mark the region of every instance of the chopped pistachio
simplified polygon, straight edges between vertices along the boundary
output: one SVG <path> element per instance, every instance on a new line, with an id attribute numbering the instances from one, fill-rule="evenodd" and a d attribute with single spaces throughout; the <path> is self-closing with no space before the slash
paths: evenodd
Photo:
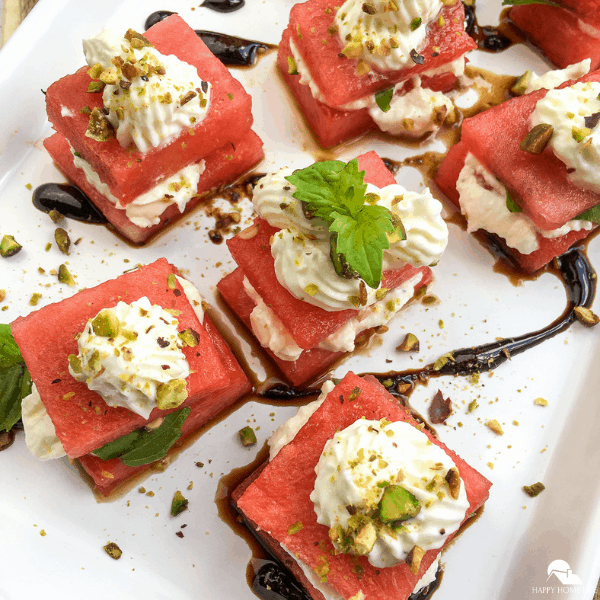
<path id="1" fill-rule="evenodd" d="M 175 517 L 188 508 L 189 501 L 182 494 L 178 489 L 173 498 L 170 512 L 171 516 Z"/>
<path id="2" fill-rule="evenodd" d="M 162 383 L 157 389 L 156 403 L 158 408 L 162 410 L 166 410 L 178 407 L 187 399 L 188 395 L 187 387 L 185 379 L 175 379 L 166 383 Z"/>
<path id="3" fill-rule="evenodd" d="M 6 296 L 6 290 L 2 289 L 0 289 L 0 302 L 3 302 L 5 300 Z"/>
<path id="4" fill-rule="evenodd" d="M 360 556 L 368 555 L 371 551 L 377 539 L 377 531 L 372 521 L 368 521 L 361 526 L 361 527 L 358 531 L 354 540 L 354 552 Z"/>
<path id="5" fill-rule="evenodd" d="M 64 216 L 58 211 L 54 209 L 50 210 L 48 214 L 53 223 L 57 224 L 58 223 L 64 219 Z"/>
<path id="6" fill-rule="evenodd" d="M 575 315 L 578 321 L 587 327 L 591 327 L 597 325 L 600 321 L 600 317 L 594 313 L 589 308 L 581 306 L 576 306 L 574 310 Z"/>
<path id="7" fill-rule="evenodd" d="M 42 295 L 41 293 L 33 293 L 29 301 L 29 304 L 32 306 L 37 306 L 39 300 L 41 299 Z"/>
<path id="8" fill-rule="evenodd" d="M 582 127 L 572 126 L 572 137 L 579 143 L 581 142 L 588 136 L 592 133 L 591 129 L 586 127 Z"/>
<path id="9" fill-rule="evenodd" d="M 422 23 L 422 19 L 418 17 L 416 18 L 415 18 L 411 21 L 410 26 L 411 31 L 414 31 L 420 27 Z"/>
<path id="10" fill-rule="evenodd" d="M 492 419 L 487 422 L 486 425 L 490 430 L 499 435 L 503 435 L 503 433 L 504 433 L 500 424 L 496 419 Z"/>
<path id="11" fill-rule="evenodd" d="M 541 154 L 550 140 L 553 134 L 553 128 L 550 124 L 540 123 L 531 129 L 520 145 L 521 150 L 534 154 Z"/>
<path id="12" fill-rule="evenodd" d="M 0 254 L 3 258 L 7 258 L 13 256 L 19 252 L 23 248 L 15 239 L 12 235 L 4 235 L 0 243 Z"/>
<path id="13" fill-rule="evenodd" d="M 530 83 L 532 78 L 532 73 L 528 70 L 519 77 L 514 85 L 510 90 L 511 93 L 516 96 L 521 96 L 525 94 Z"/>
<path id="14" fill-rule="evenodd" d="M 103 83 L 108 85 L 112 85 L 116 84 L 119 78 L 115 67 L 111 66 L 106 69 L 100 74 L 99 78 Z"/>
<path id="15" fill-rule="evenodd" d="M 68 255 L 71 243 L 69 236 L 66 230 L 62 228 L 56 228 L 54 235 L 56 243 L 60 251 L 64 254 Z"/>
<path id="16" fill-rule="evenodd" d="M 78 356 L 74 354 L 70 354 L 68 357 L 69 365 L 72 371 L 76 374 L 78 374 L 82 373 L 82 368 L 81 361 Z"/>
<path id="17" fill-rule="evenodd" d="M 535 497 L 539 495 L 545 488 L 544 484 L 540 482 L 536 482 L 530 486 L 526 485 L 523 486 L 523 489 L 527 495 L 531 497 Z"/>
<path id="18" fill-rule="evenodd" d="M 468 412 L 470 413 L 474 411 L 479 406 L 476 400 L 474 400 L 470 402 L 468 406 Z"/>
<path id="19" fill-rule="evenodd" d="M 288 56 L 287 58 L 288 66 L 288 74 L 291 75 L 298 75 L 297 65 L 295 60 L 292 56 Z"/>
<path id="20" fill-rule="evenodd" d="M 49 252 L 52 247 L 52 244 L 49 242 L 48 242 L 45 247 L 45 251 L 48 252 Z"/>
<path id="21" fill-rule="evenodd" d="M 457 500 L 459 496 L 460 490 L 461 480 L 459 472 L 456 467 L 451 467 L 453 468 L 449 469 L 445 477 L 446 482 L 447 482 L 450 489 L 450 494 L 453 500 Z"/>
<path id="22" fill-rule="evenodd" d="M 303 525 L 302 521 L 298 521 L 290 526 L 288 529 L 288 535 L 293 535 L 297 533 L 303 529 Z"/>
<path id="23" fill-rule="evenodd" d="M 546 399 L 539 397 L 534 400 L 534 404 L 538 406 L 542 406 L 544 407 L 548 406 L 548 402 Z"/>
<path id="24" fill-rule="evenodd" d="M 411 550 L 407 556 L 405 561 L 409 566 L 413 574 L 418 574 L 422 559 L 425 555 L 425 551 L 420 547 L 415 545 Z"/>
<path id="25" fill-rule="evenodd" d="M 362 76 L 368 74 L 370 71 L 370 67 L 365 61 L 361 60 L 357 63 L 356 72 L 357 76 Z"/>
<path id="26" fill-rule="evenodd" d="M 96 107 L 93 110 L 90 116 L 88 125 L 85 136 L 100 142 L 104 142 L 114 138 L 114 129 L 102 111 Z"/>
<path id="27" fill-rule="evenodd" d="M 304 289 L 305 293 L 312 297 L 316 295 L 318 293 L 319 289 L 317 285 L 315 284 L 307 284 Z"/>
<path id="28" fill-rule="evenodd" d="M 105 551 L 109 556 L 115 560 L 120 559 L 122 555 L 122 551 L 116 543 L 111 542 L 103 547 Z"/>
<path id="29" fill-rule="evenodd" d="M 406 352 L 419 352 L 420 348 L 420 343 L 417 337 L 413 333 L 408 333 L 403 341 L 400 345 L 396 347 L 396 350 Z"/>
<path id="30" fill-rule="evenodd" d="M 384 523 L 389 523 L 398 521 L 402 522 L 416 516 L 421 511 L 421 505 L 418 499 L 410 492 L 401 486 L 395 485 L 389 485 L 384 490 L 379 505 L 379 518 Z"/>
<path id="31" fill-rule="evenodd" d="M 374 5 L 369 3 L 363 3 L 362 7 L 362 11 L 370 15 L 374 15 L 378 12 L 377 11 Z"/>
<path id="32" fill-rule="evenodd" d="M 177 283 L 176 276 L 172 273 L 170 273 L 167 278 L 167 282 L 168 288 L 172 290 L 176 288 Z"/>
<path id="33" fill-rule="evenodd" d="M 251 426 L 247 426 L 239 431 L 239 436 L 241 441 L 244 446 L 251 446 L 257 443 L 257 439 L 254 431 Z"/>
<path id="34" fill-rule="evenodd" d="M 92 320 L 92 327 L 95 334 L 102 337 L 114 338 L 118 336 L 120 328 L 120 323 L 118 318 L 112 310 L 104 309 Z"/>
<path id="35" fill-rule="evenodd" d="M 363 50 L 362 43 L 358 42 L 351 41 L 346 45 L 342 51 L 342 54 L 346 56 L 348 59 L 352 59 L 357 58 L 362 55 Z"/>
<path id="36" fill-rule="evenodd" d="M 443 356 L 442 356 L 436 360 L 433 366 L 433 370 L 435 371 L 439 371 L 447 364 L 450 359 L 449 356 L 445 355 Z"/>
<path id="37" fill-rule="evenodd" d="M 93 81 L 89 83 L 89 84 L 87 92 L 90 93 L 99 93 L 103 92 L 105 85 L 103 82 L 99 81 Z"/>
<path id="38" fill-rule="evenodd" d="M 194 347 L 198 346 L 200 338 L 199 334 L 191 328 L 188 328 L 178 334 L 179 339 L 181 339 L 184 344 L 190 347 Z"/>
<path id="39" fill-rule="evenodd" d="M 72 275 L 65 264 L 60 264 L 58 272 L 58 279 L 60 283 L 66 284 L 70 286 L 75 286 L 75 281 Z"/>

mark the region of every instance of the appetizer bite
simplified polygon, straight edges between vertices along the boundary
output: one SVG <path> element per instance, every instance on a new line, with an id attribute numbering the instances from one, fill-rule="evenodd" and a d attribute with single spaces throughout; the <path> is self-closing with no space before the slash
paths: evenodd
<path id="1" fill-rule="evenodd" d="M 510 18 L 519 28 L 525 32 L 529 40 L 540 49 L 551 62 L 562 68 L 587 58 L 591 58 L 591 67 L 593 71 L 600 67 L 600 6 L 597 0 L 560 0 L 556 2 L 539 3 L 534 2 L 521 6 L 514 6 L 509 13 Z M 509 4 L 521 4 L 509 0 Z"/>
<path id="2" fill-rule="evenodd" d="M 600 71 L 581 77 L 576 83 L 567 82 L 552 90 L 542 89 L 508 101 L 464 121 L 460 143 L 451 148 L 434 180 L 467 218 L 469 232 L 481 229 L 496 236 L 510 258 L 525 271 L 534 272 L 577 242 L 588 236 L 600 221 L 600 185 L 597 175 L 600 158 L 598 123 L 600 119 Z"/>
<path id="3" fill-rule="evenodd" d="M 431 267 L 438 262 L 447 244 L 448 230 L 441 216 L 442 205 L 425 189 L 422 193 L 409 192 L 399 185 L 378 156 L 372 151 L 349 162 L 325 161 L 299 171 L 283 169 L 260 180 L 254 191 L 253 204 L 258 215 L 254 224 L 227 242 L 238 268 L 216 285 L 226 302 L 267 350 L 288 380 L 298 386 L 322 371 L 344 353 L 354 350 L 357 339 L 385 326 L 412 297 L 432 280 Z"/>
<path id="4" fill-rule="evenodd" d="M 84 191 L 120 233 L 136 243 L 142 243 L 169 221 L 190 210 L 206 195 L 233 181 L 258 163 L 263 155 L 261 140 L 252 130 L 251 98 L 185 22 L 175 14 L 149 29 L 143 36 L 129 29 L 123 36 L 107 29 L 83 43 L 86 60 L 89 66 L 59 80 L 48 88 L 46 98 L 48 117 L 58 132 L 44 142 L 49 153 L 66 176 Z"/>
<path id="5" fill-rule="evenodd" d="M 406 600 L 436 579 L 440 554 L 456 535 L 462 524 L 485 504 L 491 483 L 414 420 L 375 379 L 348 374 L 337 386 L 327 383 L 319 400 L 301 409 L 296 416 L 276 430 L 270 441 L 270 460 L 249 477 L 233 494 L 233 502 L 251 529 L 279 560 L 293 573 L 313 600 L 328 598 Z"/>
<path id="6" fill-rule="evenodd" d="M 454 120 L 454 106 L 443 93 L 452 89 L 458 76 L 464 72 L 466 52 L 477 47 L 464 30 L 464 10 L 461 2 L 454 0 L 421 0 L 409 3 L 392 0 L 348 0 L 341 5 L 334 0 L 310 0 L 292 7 L 289 23 L 279 47 L 278 63 L 284 79 L 296 98 L 310 126 L 321 144 L 328 147 L 358 136 L 377 127 L 393 135 L 420 137 L 438 128 L 446 120 Z"/>
<path id="7" fill-rule="evenodd" d="M 151 264 L 17 319 L 10 327 L 34 383 L 32 394 L 22 400 L 22 413 L 27 445 L 36 456 L 43 460 L 65 456 L 78 459 L 94 480 L 96 489 L 105 494 L 133 473 L 164 457 L 177 440 L 200 427 L 251 388 L 248 380 L 205 312 L 199 291 L 163 258 Z M 40 335 L 52 341 L 52 350 L 40 343 Z"/>

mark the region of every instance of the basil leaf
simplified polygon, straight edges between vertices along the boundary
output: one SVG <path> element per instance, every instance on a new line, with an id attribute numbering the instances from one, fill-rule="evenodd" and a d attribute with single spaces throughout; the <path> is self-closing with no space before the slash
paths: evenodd
<path id="1" fill-rule="evenodd" d="M 94 454 L 103 460 L 107 460 L 119 457 L 121 455 L 132 448 L 134 444 L 142 435 L 142 430 L 136 430 L 109 443 L 98 449 L 93 451 Z"/>
<path id="2" fill-rule="evenodd" d="M 518 213 L 522 212 L 522 209 L 517 205 L 508 191 L 506 193 L 506 205 L 508 209 L 511 213 Z"/>
<path id="3" fill-rule="evenodd" d="M 11 332 L 10 325 L 6 324 L 0 324 L 0 368 L 5 368 L 24 361 Z"/>
<path id="4" fill-rule="evenodd" d="M 0 430 L 9 431 L 21 417 L 21 400 L 31 392 L 32 384 L 31 379 L 17 345 L 11 333 L 10 326 L 5 324 L 0 324 Z"/>
<path id="5" fill-rule="evenodd" d="M 563 7 L 559 3 L 548 0 L 504 0 L 502 4 L 504 6 L 508 5 L 513 6 L 521 6 L 535 4 L 546 5 L 561 8 Z"/>
<path id="6" fill-rule="evenodd" d="M 389 88 L 380 92 L 376 92 L 375 96 L 376 102 L 378 106 L 384 113 L 390 111 L 390 104 L 393 96 L 394 88 Z"/>
<path id="7" fill-rule="evenodd" d="M 600 204 L 595 206 L 594 206 L 577 216 L 576 219 L 580 219 L 594 222 L 596 224 L 600 224 Z"/>

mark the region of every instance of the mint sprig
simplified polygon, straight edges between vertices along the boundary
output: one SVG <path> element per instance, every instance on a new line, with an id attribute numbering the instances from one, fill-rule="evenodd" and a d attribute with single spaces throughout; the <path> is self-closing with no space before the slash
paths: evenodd
<path id="1" fill-rule="evenodd" d="M 551 0 L 504 0 L 502 4 L 504 6 L 521 6 L 535 4 L 546 5 L 555 7 L 562 8 L 561 4 L 558 3 Z"/>
<path id="2" fill-rule="evenodd" d="M 596 224 L 600 224 L 600 204 L 595 206 L 594 206 L 580 214 L 575 218 L 578 219 L 585 220 L 594 222 Z"/>
<path id="3" fill-rule="evenodd" d="M 369 287 L 377 288 L 381 282 L 383 259 L 383 250 L 389 248 L 389 241 L 386 234 L 394 231 L 398 225 L 391 212 L 387 208 L 365 203 L 367 186 L 364 182 L 365 171 L 359 171 L 358 160 L 354 159 L 347 164 L 340 161 L 324 161 L 294 173 L 285 178 L 297 188 L 293 196 L 305 204 L 307 209 L 315 216 L 328 223 L 330 232 L 336 233 L 336 251 L 344 256 L 349 266 L 356 271 Z"/>
<path id="4" fill-rule="evenodd" d="M 107 460 L 119 457 L 125 465 L 133 467 L 149 464 L 163 458 L 169 450 L 181 436 L 181 428 L 190 413 L 191 408 L 185 408 L 165 416 L 162 424 L 154 431 L 150 432 L 144 429 L 137 430 L 103 446 L 92 453 L 103 460 Z"/>
<path id="5" fill-rule="evenodd" d="M 390 105 L 394 92 L 394 88 L 389 88 L 380 92 L 376 92 L 375 97 L 376 102 L 378 106 L 384 113 L 390 111 Z"/>
<path id="6" fill-rule="evenodd" d="M 5 324 L 0 324 L 0 431 L 9 431 L 21 417 L 21 400 L 31 393 L 32 382 L 17 345 L 11 333 L 10 326 Z"/>
<path id="7" fill-rule="evenodd" d="M 509 192 L 507 190 L 506 195 L 506 205 L 508 209 L 511 213 L 518 213 L 522 212 L 522 211 L 521 207 L 517 204 L 516 203 Z"/>

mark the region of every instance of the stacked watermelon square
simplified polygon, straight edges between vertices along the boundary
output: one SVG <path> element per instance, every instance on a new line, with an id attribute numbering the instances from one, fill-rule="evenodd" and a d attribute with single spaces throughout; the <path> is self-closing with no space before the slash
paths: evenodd
<path id="1" fill-rule="evenodd" d="M 406 563 L 381 569 L 373 567 L 365 557 L 337 553 L 330 540 L 328 527 L 318 523 L 313 503 L 310 498 L 316 479 L 315 469 L 325 445 L 334 435 L 360 419 L 375 420 L 404 421 L 422 429 L 414 420 L 373 377 L 359 377 L 349 372 L 345 377 L 327 396 L 323 403 L 289 443 L 269 462 L 247 479 L 233 494 L 234 504 L 261 540 L 293 573 L 303 585 L 312 599 L 320 600 L 324 597 L 314 586 L 304 570 L 297 562 L 303 563 L 303 567 L 316 571 L 326 580 L 327 588 L 341 598 L 385 598 L 389 600 L 407 600 L 423 575 L 440 554 L 454 539 L 456 534 L 450 536 L 442 548 L 428 550 L 423 557 L 418 573 L 413 573 Z M 428 431 L 423 429 L 432 444 L 439 446 L 454 461 L 464 485 L 469 505 L 464 521 L 485 504 L 492 484 Z"/>
<path id="2" fill-rule="evenodd" d="M 524 32 L 532 43 L 539 47 L 549 60 L 560 68 L 564 68 L 571 64 L 579 62 L 587 58 L 591 58 L 591 71 L 600 68 L 600 4 L 595 0 L 562 0 L 560 5 L 536 3 L 510 8 L 510 19 Z"/>
<path id="3" fill-rule="evenodd" d="M 145 36 L 161 54 L 173 55 L 196 68 L 201 79 L 212 84 L 210 107 L 205 118 L 193 127 L 183 129 L 174 140 L 142 153 L 134 147 L 122 148 L 116 139 L 101 142 L 86 136 L 90 116 L 82 108 L 103 108 L 102 93 L 88 93 L 91 78 L 86 67 L 57 81 L 47 89 L 46 98 L 48 117 L 57 133 L 43 142 L 48 151 L 64 174 L 84 191 L 120 233 L 135 243 L 143 243 L 166 224 L 181 215 L 176 205 L 169 206 L 160 217 L 160 223 L 149 227 L 141 227 L 131 222 L 123 209 L 115 208 L 115 197 L 123 208 L 165 179 L 173 175 L 188 165 L 204 161 L 204 171 L 201 176 L 196 195 L 186 204 L 185 211 L 189 211 L 205 196 L 232 182 L 256 165 L 263 158 L 262 141 L 252 130 L 251 98 L 190 27 L 176 14 L 148 29 Z M 73 164 L 73 151 L 87 162 L 113 196 L 112 201 L 90 184 L 83 171 Z"/>
<path id="4" fill-rule="evenodd" d="M 270 238 L 279 230 L 271 226 L 263 219 L 257 218 L 251 228 L 228 240 L 228 248 L 239 267 L 219 282 L 217 287 L 230 308 L 251 329 L 250 315 L 256 305 L 245 291 L 243 283 L 245 277 L 263 300 L 274 312 L 303 352 L 296 361 L 282 360 L 267 350 L 285 377 L 294 385 L 301 385 L 312 379 L 341 357 L 343 353 L 318 348 L 321 341 L 339 329 L 357 314 L 356 310 L 327 311 L 297 298 L 281 285 L 277 278 L 270 246 Z M 374 151 L 358 156 L 359 169 L 366 171 L 364 181 L 381 188 L 395 183 L 395 179 Z M 432 276 L 429 267 L 417 268 L 407 265 L 401 268 L 384 272 L 382 286 L 389 289 L 394 289 L 415 276 L 420 274 L 420 279 L 414 290 L 431 282 Z"/>
<path id="5" fill-rule="evenodd" d="M 533 154 L 520 149 L 521 143 L 530 131 L 530 117 L 535 109 L 536 103 L 546 95 L 547 90 L 543 89 L 523 96 L 514 98 L 464 121 L 460 142 L 451 148 L 439 169 L 435 178 L 437 184 L 453 203 L 460 207 L 460 198 L 456 186 L 459 175 L 464 166 L 466 157 L 470 153 L 493 175 L 503 184 L 524 215 L 528 216 L 539 229 L 548 230 L 558 229 L 584 212 L 600 203 L 600 194 L 577 186 L 568 179 L 567 166 L 557 158 L 548 146 L 541 154 Z M 524 254 L 505 245 L 501 237 L 497 238 L 508 256 L 520 267 L 528 272 L 535 272 L 576 243 L 591 234 L 590 230 L 572 231 L 557 238 L 547 238 L 537 234 L 538 249 L 529 254 Z M 600 81 L 600 71 L 582 77 L 578 81 Z M 558 87 L 573 85 L 572 80 Z"/>
<path id="6" fill-rule="evenodd" d="M 467 52 L 476 48 L 475 42 L 464 32 L 464 8 L 460 1 L 443 7 L 436 22 L 429 27 L 424 49 L 420 50 L 424 62 L 396 71 L 378 71 L 373 68 L 365 75 L 356 75 L 358 59 L 348 59 L 341 53 L 343 49 L 333 26 L 335 15 L 342 3 L 337 0 L 310 0 L 294 5 L 290 13 L 290 19 L 279 46 L 278 63 L 282 76 L 298 102 L 306 120 L 322 146 L 329 147 L 359 136 L 378 127 L 369 114 L 368 107 L 357 110 L 344 110 L 344 105 L 375 94 L 408 80 L 417 75 L 421 76 L 423 86 L 434 91 L 449 91 L 456 84 L 456 77 L 452 72 L 444 71 L 445 66 L 460 58 Z M 308 85 L 300 84 L 300 75 L 291 67 L 294 63 L 291 42 L 302 58 L 314 83 L 322 93 L 323 99 L 316 99 Z"/>
<path id="7" fill-rule="evenodd" d="M 179 282 L 169 285 L 169 278 L 179 272 L 163 258 L 155 262 L 92 288 L 81 291 L 72 297 L 19 318 L 11 326 L 12 332 L 65 452 L 71 458 L 77 458 L 92 477 L 98 490 L 106 494 L 130 475 L 148 466 L 130 467 L 117 458 L 105 461 L 89 453 L 177 410 L 189 408 L 190 412 L 182 427 L 182 437 L 196 430 L 250 389 L 249 381 L 207 315 L 202 324 Z M 68 354 L 77 354 L 77 335 L 83 331 L 87 320 L 94 317 L 103 309 L 113 307 L 120 301 L 131 303 L 143 297 L 167 310 L 177 311 L 180 332 L 191 327 L 198 335 L 198 346 L 182 348 L 191 371 L 186 380 L 188 399 L 176 409 L 160 410 L 155 407 L 148 420 L 124 408 L 109 407 L 100 395 L 88 388 L 86 383 L 76 381 L 69 373 Z M 52 341 L 52 352 L 42 351 L 48 346 L 40 343 L 40 337 Z"/>

